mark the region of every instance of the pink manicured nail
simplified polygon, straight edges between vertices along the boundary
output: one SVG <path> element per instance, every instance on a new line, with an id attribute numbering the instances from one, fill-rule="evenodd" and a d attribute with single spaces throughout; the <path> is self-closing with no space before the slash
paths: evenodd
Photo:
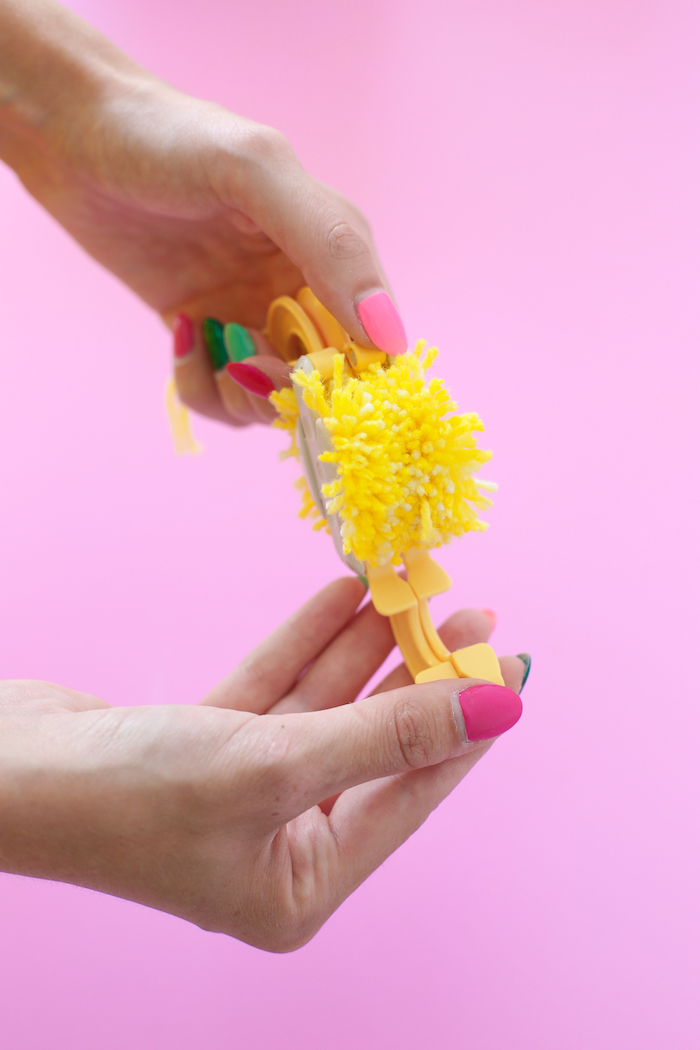
<path id="1" fill-rule="evenodd" d="M 188 316 L 183 313 L 176 314 L 173 324 L 174 346 L 174 354 L 175 358 L 181 358 L 190 352 L 193 346 L 194 340 L 194 326 L 192 321 Z"/>
<path id="2" fill-rule="evenodd" d="M 389 295 L 385 292 L 379 292 L 362 299 L 357 305 L 357 312 L 360 320 L 367 334 L 371 340 L 379 349 L 388 354 L 395 355 L 404 353 L 407 349 L 407 339 L 405 329 L 400 317 Z"/>
<path id="3" fill-rule="evenodd" d="M 512 727 L 519 719 L 522 713 L 522 703 L 517 693 L 505 687 L 492 684 L 481 684 L 462 690 L 459 695 L 459 702 L 464 718 L 468 742 L 486 740 L 499 736 Z"/>
<path id="4" fill-rule="evenodd" d="M 492 609 L 484 608 L 480 611 L 490 620 L 492 631 L 495 627 L 497 622 L 497 618 L 496 614 Z"/>
<path id="5" fill-rule="evenodd" d="M 258 368 L 242 363 L 229 362 L 226 366 L 227 373 L 244 389 L 262 398 L 267 398 L 275 389 L 274 383 Z"/>

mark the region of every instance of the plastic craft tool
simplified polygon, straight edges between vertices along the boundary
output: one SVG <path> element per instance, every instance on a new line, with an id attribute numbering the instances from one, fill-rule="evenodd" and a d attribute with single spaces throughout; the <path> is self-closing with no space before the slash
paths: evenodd
<path id="1" fill-rule="evenodd" d="M 359 513 L 358 508 L 348 507 L 347 492 L 345 500 L 346 524 L 342 523 L 336 494 L 343 481 L 342 468 L 337 461 L 338 438 L 332 430 L 330 417 L 316 410 L 319 397 L 338 389 L 344 377 L 382 380 L 381 370 L 390 370 L 399 359 L 392 359 L 378 351 L 357 345 L 308 288 L 302 288 L 295 297 L 281 296 L 270 305 L 265 334 L 283 359 L 293 364 L 293 394 L 288 390 L 271 396 L 293 438 L 293 452 L 299 455 L 311 500 L 322 524 L 327 525 L 339 556 L 347 567 L 368 580 L 372 601 L 380 614 L 389 618 L 392 630 L 409 672 L 417 683 L 441 679 L 478 678 L 504 685 L 495 651 L 483 642 L 449 653 L 433 625 L 428 599 L 449 589 L 452 583 L 446 571 L 431 557 L 429 542 L 386 553 L 373 564 L 356 556 L 349 541 L 352 512 Z M 385 402 L 384 419 L 374 423 L 376 433 L 386 426 L 397 428 L 391 414 L 397 407 Z M 371 448 L 363 478 L 369 491 L 373 487 Z M 394 562 L 401 558 L 407 579 L 398 575 Z M 405 506 L 410 509 L 412 496 L 408 494 Z M 365 403 L 372 404 L 371 393 L 367 393 Z M 355 395 L 361 389 L 362 383 L 354 385 Z M 316 402 L 310 389 L 316 385 Z M 481 488 L 494 487 L 482 482 Z"/>

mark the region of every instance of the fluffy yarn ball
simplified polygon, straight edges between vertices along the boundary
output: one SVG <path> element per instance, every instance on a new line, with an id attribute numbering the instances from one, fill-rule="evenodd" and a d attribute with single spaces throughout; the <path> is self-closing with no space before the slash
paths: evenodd
<path id="1" fill-rule="evenodd" d="M 413 548 L 435 548 L 468 531 L 482 531 L 487 527 L 476 512 L 492 505 L 479 489 L 493 485 L 476 482 L 473 476 L 492 454 L 477 447 L 476 435 L 484 426 L 475 413 L 459 414 L 442 380 L 424 376 L 438 355 L 435 347 L 425 351 L 425 341 L 419 342 L 413 352 L 393 358 L 388 367 L 376 364 L 357 376 L 346 373 L 344 355 L 335 357 L 333 377 L 325 384 L 319 372 L 294 371 L 292 379 L 301 389 L 305 404 L 322 419 L 334 450 L 319 457 L 335 465 L 336 479 L 322 487 L 328 513 L 340 516 L 344 551 L 373 566 L 400 561 L 402 553 Z M 289 454 L 298 455 L 294 435 L 297 412 L 293 391 L 288 389 L 270 396 L 279 413 L 276 425 L 290 432 L 292 442 Z M 305 486 L 303 516 L 311 512 L 313 501 Z"/>

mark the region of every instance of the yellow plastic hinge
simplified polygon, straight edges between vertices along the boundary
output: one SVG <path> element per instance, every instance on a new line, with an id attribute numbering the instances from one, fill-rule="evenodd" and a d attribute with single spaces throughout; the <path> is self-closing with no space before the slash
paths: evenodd
<path id="1" fill-rule="evenodd" d="M 420 599 L 419 604 L 419 613 L 421 626 L 426 639 L 437 659 L 441 661 L 449 660 L 451 654 L 440 637 L 433 623 L 428 604 L 427 599 Z"/>
<path id="2" fill-rule="evenodd" d="M 431 556 L 428 550 L 422 549 L 412 549 L 403 554 L 403 561 L 407 570 L 408 582 L 416 595 L 420 599 L 427 599 L 450 589 L 451 585 L 451 579 L 447 573 Z"/>
<path id="3" fill-rule="evenodd" d="M 408 610 L 394 615 L 389 618 L 394 636 L 408 670 L 414 680 L 422 672 L 440 662 L 433 651 L 422 630 L 417 604 Z"/>
<path id="4" fill-rule="evenodd" d="M 452 663 L 448 660 L 432 666 L 418 673 L 415 677 L 415 684 L 421 684 L 432 681 L 453 679 L 457 680 L 459 677 Z"/>
<path id="5" fill-rule="evenodd" d="M 334 362 L 338 352 L 335 348 L 329 347 L 322 350 L 309 353 L 308 358 L 316 370 L 324 381 L 328 380 L 333 377 L 334 369 Z"/>
<path id="6" fill-rule="evenodd" d="M 497 656 L 491 646 L 485 643 L 478 643 L 471 646 L 455 651 L 450 658 L 460 678 L 477 678 L 501 685 L 505 684 L 502 676 Z"/>
<path id="7" fill-rule="evenodd" d="M 345 352 L 352 370 L 356 373 L 360 373 L 366 370 L 371 365 L 377 363 L 382 364 L 386 361 L 387 355 L 380 351 L 358 345 L 352 342 L 348 344 Z"/>
<path id="8" fill-rule="evenodd" d="M 368 580 L 372 600 L 377 611 L 384 616 L 392 616 L 406 611 L 417 606 L 418 602 L 415 594 L 409 585 L 397 575 L 392 565 L 388 564 L 380 567 L 367 567 L 366 575 Z"/>

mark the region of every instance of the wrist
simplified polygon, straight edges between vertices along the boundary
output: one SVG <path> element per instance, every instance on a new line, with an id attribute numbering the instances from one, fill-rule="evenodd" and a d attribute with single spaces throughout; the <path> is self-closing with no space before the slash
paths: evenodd
<path id="1" fill-rule="evenodd" d="M 0 157 L 20 174 L 23 167 L 33 164 L 42 156 L 59 154 L 72 128 L 84 124 L 86 115 L 98 111 L 102 99 L 112 96 L 131 81 L 148 78 L 148 74 L 125 56 L 107 40 L 76 16 L 49 0 L 0 0 Z"/>
<path id="2" fill-rule="evenodd" d="M 0 872 L 38 877 L 48 877 L 52 865 L 46 854 L 48 842 L 42 822 L 48 817 L 55 822 L 55 793 L 50 816 L 39 789 L 41 771 L 36 752 L 37 733 L 34 719 L 2 715 L 2 741 L 0 747 Z"/>

